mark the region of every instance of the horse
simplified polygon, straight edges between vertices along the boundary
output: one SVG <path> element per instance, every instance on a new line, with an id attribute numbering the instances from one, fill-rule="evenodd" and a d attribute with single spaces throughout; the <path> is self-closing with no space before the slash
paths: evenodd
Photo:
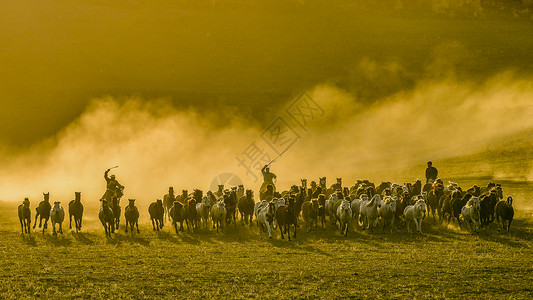
<path id="1" fill-rule="evenodd" d="M 186 219 L 186 214 L 185 207 L 180 201 L 176 200 L 175 200 L 173 204 L 173 205 L 169 211 L 169 215 L 172 221 L 172 225 L 174 226 L 176 233 L 177 234 L 178 234 L 178 230 L 177 225 L 178 221 L 180 224 L 180 228 L 179 230 L 183 232 L 184 230 L 183 223 Z"/>
<path id="2" fill-rule="evenodd" d="M 256 219 L 258 223 L 258 227 L 259 225 L 263 231 L 268 231 L 269 238 L 271 239 L 272 237 L 271 225 L 276 215 L 276 210 L 273 202 L 262 201 L 255 204 L 255 209 Z"/>
<path id="3" fill-rule="evenodd" d="M 245 190 L 244 185 L 238 185 L 237 188 L 236 193 L 237 199 L 239 199 L 245 195 Z"/>
<path id="4" fill-rule="evenodd" d="M 252 218 L 254 211 L 254 203 L 255 205 L 253 198 L 253 190 L 246 190 L 246 195 L 241 197 L 240 198 L 238 202 L 238 208 L 241 215 L 241 222 L 244 226 L 245 223 L 250 225 L 251 227 L 252 223 Z"/>
<path id="5" fill-rule="evenodd" d="M 508 232 L 509 233 L 511 223 L 513 219 L 514 215 L 514 209 L 512 205 L 513 197 L 509 196 L 506 201 L 500 201 L 496 204 L 495 211 L 495 219 L 497 220 L 498 226 L 498 231 L 500 231 L 500 218 L 502 222 L 502 228 Z M 505 221 L 509 221 L 508 222 L 506 227 Z"/>
<path id="6" fill-rule="evenodd" d="M 187 226 L 188 231 L 190 231 L 191 226 L 193 231 L 198 228 L 197 223 L 198 225 L 197 220 L 198 216 L 196 208 L 196 200 L 193 198 L 188 200 L 186 205 L 185 206 L 185 213 L 186 218 L 185 219 Z"/>
<path id="7" fill-rule="evenodd" d="M 104 227 L 106 236 L 111 236 L 112 233 L 114 233 L 114 215 L 112 210 L 108 205 L 107 200 L 103 199 L 102 201 L 102 205 L 99 211 L 99 218 L 101 222 L 103 227 Z"/>
<path id="8" fill-rule="evenodd" d="M 161 199 L 157 199 L 156 201 L 151 203 L 148 210 L 153 227 L 153 231 L 158 231 L 163 228 L 164 224 L 164 211 L 163 204 Z"/>
<path id="9" fill-rule="evenodd" d="M 113 210 L 114 216 L 114 223 L 115 229 L 119 230 L 119 226 L 121 210 L 120 203 L 119 205 L 120 200 L 118 197 L 114 197 L 113 196 L 111 209 Z"/>
<path id="10" fill-rule="evenodd" d="M 435 213 L 436 210 L 438 215 L 440 220 L 441 213 L 440 212 L 439 202 L 441 198 L 444 194 L 444 187 L 441 183 L 437 183 L 433 185 L 432 189 L 428 194 L 428 198 L 427 205 L 433 216 L 434 220 L 436 220 Z"/>
<path id="11" fill-rule="evenodd" d="M 51 205 L 49 201 L 49 193 L 43 193 L 44 197 L 44 200 L 40 202 L 38 208 L 37 206 L 36 211 L 35 222 L 33 228 L 34 230 L 37 224 L 37 219 L 40 215 L 39 222 L 39 228 L 41 228 L 43 219 L 45 220 L 43 228 L 43 235 L 47 227 L 47 223 L 49 219 L 50 215 Z"/>
<path id="12" fill-rule="evenodd" d="M 218 190 L 213 194 L 217 197 L 221 197 L 224 193 L 223 190 L 224 192 L 224 185 L 222 184 L 223 185 L 218 185 Z"/>
<path id="13" fill-rule="evenodd" d="M 126 221 L 125 227 L 126 227 L 125 231 L 127 234 L 128 230 L 128 224 L 130 227 L 130 231 L 132 236 L 133 236 L 134 230 L 134 226 L 136 226 L 137 232 L 138 233 L 140 233 L 138 225 L 139 212 L 137 208 L 134 203 L 136 199 L 128 199 L 129 203 L 129 205 L 125 207 L 125 223 Z"/>
<path id="14" fill-rule="evenodd" d="M 356 227 L 359 227 L 359 222 L 358 222 L 360 214 L 360 212 L 361 202 L 365 200 L 368 201 L 368 195 L 366 194 L 361 194 L 360 197 L 353 200 L 352 199 L 351 205 L 352 215 L 352 219 L 355 221 Z"/>
<path id="15" fill-rule="evenodd" d="M 314 228 L 317 228 L 318 210 L 319 206 L 318 201 L 319 200 L 315 198 L 310 201 L 305 201 L 302 206 L 302 211 L 303 219 L 307 227 L 307 231 L 309 232 L 314 224 Z"/>
<path id="16" fill-rule="evenodd" d="M 338 207 L 341 203 L 343 198 L 344 198 L 342 193 L 341 192 L 337 192 L 333 194 L 332 193 L 328 200 L 326 200 L 325 206 L 326 212 L 329 216 L 330 218 L 330 222 L 336 226 L 337 219 L 336 218 L 336 212 Z"/>
<path id="17" fill-rule="evenodd" d="M 180 201 L 182 204 L 186 204 L 188 200 L 189 197 L 188 190 L 182 190 L 182 194 L 177 196 L 176 195 L 176 200 Z"/>
<path id="18" fill-rule="evenodd" d="M 72 229 L 71 222 L 72 224 L 72 217 L 74 217 L 76 231 L 77 233 L 81 230 L 82 224 L 82 219 L 84 208 L 82 203 L 81 202 L 81 192 L 75 192 L 75 199 L 70 201 L 69 204 L 69 229 Z"/>
<path id="19" fill-rule="evenodd" d="M 494 219 L 495 206 L 498 202 L 498 194 L 496 188 L 493 188 L 489 193 L 481 196 L 480 199 L 480 216 L 481 226 L 485 225 L 489 225 Z"/>
<path id="20" fill-rule="evenodd" d="M 341 203 L 337 208 L 336 216 L 340 224 L 341 233 L 342 235 L 344 231 L 344 235 L 347 236 L 349 224 L 352 218 L 351 202 L 349 197 L 343 199 Z"/>
<path id="21" fill-rule="evenodd" d="M 281 205 L 277 208 L 275 212 L 276 218 L 280 231 L 282 240 L 284 237 L 284 231 L 287 235 L 290 242 L 291 238 L 290 231 L 291 225 L 294 225 L 294 239 L 296 236 L 296 226 L 297 226 L 295 210 L 295 199 L 290 197 L 287 205 Z"/>
<path id="22" fill-rule="evenodd" d="M 317 214 L 318 218 L 321 222 L 323 230 L 325 227 L 325 218 L 326 212 L 325 207 L 326 199 L 324 194 L 319 194 L 317 200 L 318 198 L 318 210 Z"/>
<path id="23" fill-rule="evenodd" d="M 381 198 L 379 194 L 375 194 L 370 201 L 366 200 L 361 202 L 360 207 L 360 217 L 359 221 L 363 223 L 363 229 L 370 229 L 372 232 L 372 228 L 375 227 L 376 223 L 378 220 L 378 215 L 377 210 L 381 205 Z"/>
<path id="24" fill-rule="evenodd" d="M 443 197 L 442 196 L 443 199 L 441 207 L 441 223 L 446 217 L 447 221 L 447 226 L 449 225 L 450 221 L 454 216 L 453 203 L 455 201 L 459 201 L 461 197 L 461 192 L 458 190 L 454 190 L 449 196 Z"/>
<path id="25" fill-rule="evenodd" d="M 166 217 L 170 220 L 169 209 L 173 206 L 175 199 L 176 201 L 176 196 L 174 195 L 174 191 L 173 187 L 169 187 L 168 193 L 164 195 L 163 200 L 163 205 Z"/>
<path id="26" fill-rule="evenodd" d="M 461 215 L 466 224 L 468 229 L 470 233 L 478 232 L 480 224 L 480 217 L 479 213 L 480 209 L 480 202 L 479 197 L 472 197 L 467 203 L 461 210 Z"/>
<path id="27" fill-rule="evenodd" d="M 460 227 L 461 230 L 462 228 L 460 217 L 461 211 L 462 209 L 466 204 L 473 196 L 472 194 L 468 193 L 464 196 L 464 197 L 453 200 L 452 205 L 453 212 L 453 216 L 457 221 Z"/>
<path id="28" fill-rule="evenodd" d="M 217 234 L 219 232 L 219 228 L 222 228 L 224 223 L 226 219 L 226 210 L 224 201 L 223 197 L 220 197 L 218 201 L 211 207 L 211 216 L 213 224 L 213 228 L 214 230 L 216 225 Z"/>
<path id="29" fill-rule="evenodd" d="M 422 190 L 422 184 L 420 180 L 418 178 L 413 185 L 411 187 L 411 191 L 410 195 L 411 197 L 417 195 L 421 194 Z"/>
<path id="30" fill-rule="evenodd" d="M 394 217 L 395 219 L 397 205 L 395 200 L 391 197 L 390 196 L 385 198 L 381 206 L 382 207 L 378 207 L 378 216 L 381 222 L 381 229 L 383 233 L 386 224 L 390 224 L 391 233 L 391 235 L 393 230 L 394 224 Z"/>
<path id="31" fill-rule="evenodd" d="M 30 206 L 30 202 L 28 198 L 25 198 L 23 202 L 23 203 L 18 206 L 18 215 L 21 226 L 21 229 L 22 233 L 26 233 L 30 234 L 31 214 Z"/>
<path id="32" fill-rule="evenodd" d="M 200 219 L 202 220 L 204 229 L 208 229 L 208 224 L 207 224 L 210 211 L 211 207 L 211 203 L 208 197 L 204 195 L 201 202 L 196 204 L 196 209 L 199 221 Z"/>
<path id="33" fill-rule="evenodd" d="M 62 225 L 63 220 L 65 215 L 64 210 L 60 203 L 61 202 L 56 201 L 50 212 L 50 218 L 53 228 L 53 235 L 57 234 L 55 227 L 56 224 L 59 224 L 59 228 L 58 232 L 62 234 L 63 234 Z"/>
<path id="34" fill-rule="evenodd" d="M 236 211 L 237 201 L 236 188 L 232 188 L 228 195 L 224 197 L 224 202 L 226 206 L 226 222 L 229 226 L 233 221 L 236 228 Z"/>
<path id="35" fill-rule="evenodd" d="M 412 233 L 412 230 L 409 223 L 415 223 L 415 225 L 417 232 L 422 233 L 421 227 L 423 218 L 426 211 L 426 207 L 425 203 L 423 199 L 418 199 L 414 205 L 408 205 L 404 210 L 404 216 L 406 223 L 408 233 Z"/>

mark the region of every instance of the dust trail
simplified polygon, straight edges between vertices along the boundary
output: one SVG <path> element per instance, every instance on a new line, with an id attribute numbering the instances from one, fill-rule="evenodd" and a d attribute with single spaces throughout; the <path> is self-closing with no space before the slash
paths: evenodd
<path id="1" fill-rule="evenodd" d="M 36 145 L 24 153 L 6 154 L 1 175 L 0 191 L 2 200 L 18 201 L 27 196 L 39 201 L 42 192 L 50 192 L 54 200 L 67 201 L 72 199 L 75 191 L 82 191 L 84 199 L 95 203 L 104 192 L 105 184 L 103 173 L 106 168 L 116 165 L 121 166 L 113 172 L 126 187 L 125 198 L 136 198 L 145 204 L 162 196 L 171 185 L 177 189 L 208 188 L 211 180 L 220 173 L 231 172 L 240 176 L 246 185 L 257 189 L 258 185 L 237 164 L 235 158 L 251 142 L 258 138 L 263 129 L 252 117 L 240 115 L 239 110 L 231 108 L 221 111 L 178 110 L 164 99 L 147 101 L 139 98 L 119 99 L 109 98 L 95 99 L 82 115 L 53 138 Z M 371 105 L 361 102 L 352 94 L 326 84 L 315 87 L 309 92 L 325 111 L 325 115 L 311 123 L 309 130 L 296 145 L 271 167 L 279 179 L 279 188 L 284 189 L 304 178 L 314 179 L 327 175 L 330 184 L 336 175 L 344 177 L 347 184 L 352 184 L 356 178 L 369 177 L 376 180 L 389 178 L 391 169 L 400 170 L 430 159 L 435 160 L 476 153 L 499 139 L 533 128 L 533 88 L 531 78 L 518 78 L 509 73 L 504 73 L 481 84 L 457 81 L 452 79 L 420 81 L 414 89 L 397 93 Z"/>

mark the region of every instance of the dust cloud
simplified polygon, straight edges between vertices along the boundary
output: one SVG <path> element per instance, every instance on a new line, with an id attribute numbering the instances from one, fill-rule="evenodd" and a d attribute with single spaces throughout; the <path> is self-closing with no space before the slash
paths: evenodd
<path id="1" fill-rule="evenodd" d="M 136 198 L 145 204 L 162 196 L 171 185 L 177 190 L 199 188 L 205 191 L 214 177 L 221 173 L 228 172 L 238 174 L 247 187 L 257 189 L 260 182 L 255 182 L 236 161 L 236 157 L 264 131 L 263 125 L 237 108 L 229 107 L 212 111 L 194 108 L 178 109 L 167 99 L 143 99 L 136 97 L 121 98 L 103 97 L 92 101 L 83 114 L 53 137 L 37 144 L 23 153 L 4 153 L 1 188 L 3 200 L 18 201 L 27 196 L 34 201 L 42 199 L 41 192 L 50 192 L 52 199 L 64 202 L 73 199 L 75 191 L 81 191 L 86 202 L 96 203 L 105 190 L 104 172 L 107 168 L 118 165 L 112 172 L 125 187 L 125 198 Z M 494 77 L 480 84 L 452 79 L 419 81 L 413 89 L 396 93 L 372 104 L 359 101 L 356 95 L 329 84 L 321 84 L 307 91 L 324 111 L 324 115 L 311 121 L 308 129 L 291 149 L 271 166 L 277 175 L 279 188 L 284 189 L 299 182 L 300 178 L 316 179 L 320 176 L 328 176 L 328 185 L 337 177 L 344 177 L 346 184 L 353 184 L 356 178 L 388 179 L 390 169 L 402 169 L 428 161 L 473 154 L 501 139 L 533 128 L 533 88 L 531 78 L 518 77 L 509 72 Z M 293 99 L 286 99 L 288 105 Z"/>

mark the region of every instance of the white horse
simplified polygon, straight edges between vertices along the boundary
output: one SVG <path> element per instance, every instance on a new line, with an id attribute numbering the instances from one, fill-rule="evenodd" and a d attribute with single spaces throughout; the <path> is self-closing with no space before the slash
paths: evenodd
<path id="1" fill-rule="evenodd" d="M 199 217 L 202 221 L 204 229 L 208 229 L 208 219 L 210 211 L 212 205 L 210 200 L 207 196 L 203 196 L 202 201 L 202 202 L 196 204 L 196 208 L 198 219 Z"/>
<path id="2" fill-rule="evenodd" d="M 352 215 L 351 202 L 348 200 L 344 199 L 338 207 L 337 210 L 337 217 L 339 221 L 340 225 L 341 233 L 342 235 L 344 230 L 344 235 L 347 236 L 347 235 L 349 224 L 352 219 Z"/>
<path id="3" fill-rule="evenodd" d="M 60 203 L 60 202 L 56 201 L 50 212 L 50 217 L 53 227 L 53 235 L 57 235 L 56 228 L 56 223 L 60 224 L 59 225 L 59 229 L 58 232 L 62 234 L 63 233 L 62 228 L 62 223 L 64 219 L 65 213 L 63 208 Z"/>
<path id="4" fill-rule="evenodd" d="M 272 238 L 272 232 L 271 225 L 275 218 L 276 214 L 276 210 L 274 202 L 261 201 L 261 202 L 256 203 L 256 217 L 258 224 L 264 231 L 268 231 L 269 238 Z"/>
<path id="5" fill-rule="evenodd" d="M 376 226 L 378 219 L 378 214 L 377 210 L 381 205 L 381 196 L 377 194 L 372 197 L 372 200 L 368 201 L 363 200 L 360 205 L 360 220 L 363 224 L 363 229 L 368 229 L 372 230 L 372 228 Z"/>
<path id="6" fill-rule="evenodd" d="M 404 210 L 404 216 L 406 223 L 408 234 L 412 232 L 410 225 L 410 223 L 415 223 L 416 228 L 417 232 L 423 233 L 421 229 L 422 221 L 426 211 L 426 205 L 423 199 L 418 199 L 414 205 L 408 205 Z"/>
<path id="7" fill-rule="evenodd" d="M 355 221 L 356 226 L 359 226 L 359 219 L 361 203 L 366 200 L 367 202 L 369 198 L 367 194 L 361 194 L 360 198 L 359 199 L 355 199 L 351 202 L 352 216 L 352 217 Z"/>
<path id="8" fill-rule="evenodd" d="M 330 218 L 330 221 L 336 225 L 336 214 L 338 206 L 341 204 L 342 199 L 339 199 L 337 193 L 333 193 L 326 201 L 325 204 L 325 208 L 326 214 L 328 214 Z"/>
<path id="9" fill-rule="evenodd" d="M 397 204 L 395 199 L 389 196 L 387 196 L 384 200 L 381 206 L 382 207 L 378 207 L 378 216 L 381 222 L 381 228 L 383 233 L 384 229 L 384 228 L 386 224 L 390 224 L 391 233 L 392 233 L 394 225 L 394 216 L 395 218 Z"/>
<path id="10" fill-rule="evenodd" d="M 480 222 L 480 201 L 479 197 L 472 197 L 467 203 L 461 210 L 461 214 L 462 218 L 465 222 L 468 229 L 470 233 L 476 232 L 479 230 Z"/>
<path id="11" fill-rule="evenodd" d="M 219 229 L 219 228 L 223 227 L 223 223 L 225 222 L 226 216 L 226 210 L 224 201 L 222 197 L 221 196 L 220 200 L 215 203 L 211 208 L 211 216 L 213 223 L 213 230 L 216 227 L 218 233 Z"/>

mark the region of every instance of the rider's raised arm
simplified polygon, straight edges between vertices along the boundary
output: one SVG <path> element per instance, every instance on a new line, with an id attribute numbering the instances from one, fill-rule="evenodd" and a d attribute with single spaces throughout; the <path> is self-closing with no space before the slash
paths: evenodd
<path id="1" fill-rule="evenodd" d="M 107 183 L 110 179 L 108 176 L 108 174 L 110 170 L 111 169 L 107 169 L 104 174 L 104 177 Z"/>
<path id="2" fill-rule="evenodd" d="M 269 165 L 265 165 L 261 170 L 262 174 L 265 174 L 266 173 L 266 169 L 268 166 Z"/>

